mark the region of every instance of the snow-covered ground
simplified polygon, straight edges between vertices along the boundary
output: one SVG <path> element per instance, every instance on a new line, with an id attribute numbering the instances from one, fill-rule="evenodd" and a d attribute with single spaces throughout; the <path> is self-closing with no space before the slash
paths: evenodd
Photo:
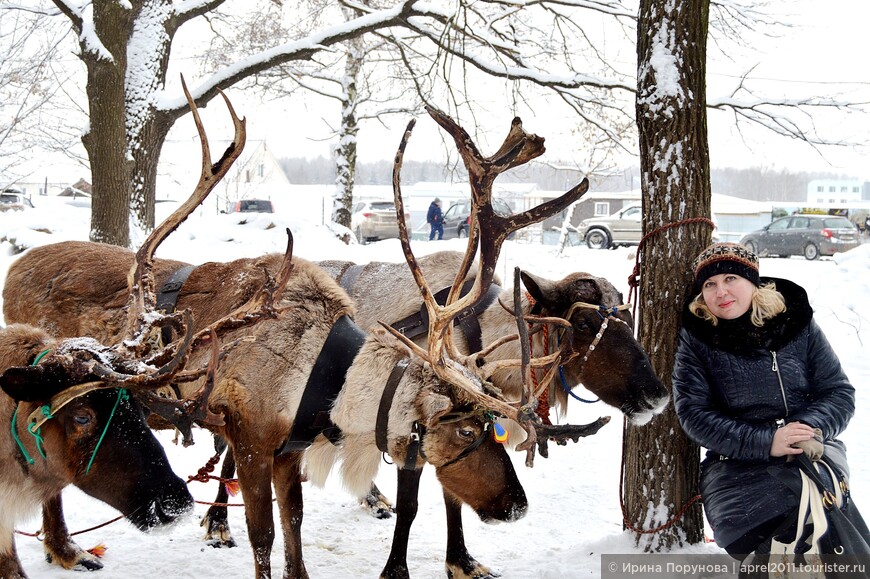
<path id="1" fill-rule="evenodd" d="M 512 524 L 484 525 L 467 508 L 464 513 L 466 538 L 471 554 L 509 579 L 566 579 L 601 576 L 601 554 L 636 553 L 633 534 L 622 531 L 619 491 L 622 415 L 605 405 L 572 403 L 567 418 L 572 423 L 588 422 L 606 414 L 614 419 L 597 434 L 565 447 L 551 447 L 550 459 L 536 458 L 534 469 L 524 467 L 522 453 L 514 456 L 516 468 L 530 501 L 528 516 Z M 802 259 L 761 259 L 761 275 L 789 278 L 806 287 L 819 320 L 858 392 L 858 412 L 843 438 L 849 446 L 853 492 L 859 506 L 867 503 L 870 461 L 859 441 L 870 436 L 870 398 L 862 391 L 870 376 L 870 306 L 870 243 L 846 254 L 813 262 Z M 207 507 L 198 504 L 192 514 L 173 526 L 144 535 L 122 520 L 76 538 L 84 548 L 105 543 L 104 569 L 94 575 L 103 579 L 251 577 L 254 569 L 241 507 L 230 508 L 230 520 L 238 548 L 218 550 L 203 545 L 198 521 Z M 346 246 L 334 240 L 324 228 L 308 225 L 300 216 L 239 214 L 193 217 L 172 236 L 157 254 L 195 263 L 284 251 L 284 227 L 290 227 L 295 237 L 295 255 L 311 260 L 346 259 L 358 262 L 403 260 L 397 239 L 361 246 Z M 394 520 L 374 520 L 343 490 L 337 477 L 331 477 L 323 490 L 306 483 L 303 546 L 307 569 L 312 577 L 377 577 L 387 559 Z M 555 279 L 581 269 L 607 278 L 628 296 L 627 278 L 633 266 L 633 250 L 594 251 L 575 246 L 559 256 L 552 247 L 506 242 L 497 273 L 507 281 L 516 264 L 538 275 Z M 0 215 L 0 280 L 16 257 L 8 240 L 26 246 L 87 237 L 89 209 L 72 207 L 57 200 L 37 198 L 35 210 Z M 426 468 L 421 484 L 419 513 L 411 534 L 409 564 L 412 578 L 444 578 L 445 523 L 441 492 L 431 468 Z M 70 487 L 64 494 L 67 519 L 71 531 L 88 528 L 118 516 L 114 510 Z M 214 452 L 207 432 L 195 431 L 196 445 L 186 449 L 172 443 L 171 434 L 159 433 L 177 473 L 184 478 L 194 474 Z M 25 568 L 32 578 L 70 578 L 74 575 L 45 563 L 39 541 L 19 534 L 16 544 Z M 464 250 L 459 240 L 413 243 L 418 255 L 445 249 Z M 388 496 L 395 497 L 395 468 L 384 465 L 376 482 Z M 217 483 L 190 483 L 190 489 L 197 500 L 213 500 Z M 276 508 L 276 547 L 272 555 L 274 576 L 279 576 L 284 563 Z M 679 548 L 677 553 L 722 553 L 713 543 Z M 18 529 L 32 533 L 41 525 L 37 515 Z"/>

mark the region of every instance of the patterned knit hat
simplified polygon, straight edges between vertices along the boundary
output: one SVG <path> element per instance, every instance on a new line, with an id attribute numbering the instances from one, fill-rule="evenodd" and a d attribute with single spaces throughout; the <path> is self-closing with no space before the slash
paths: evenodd
<path id="1" fill-rule="evenodd" d="M 727 242 L 720 242 L 712 245 L 699 254 L 693 264 L 695 279 L 695 291 L 700 292 L 705 281 L 715 275 L 726 273 L 733 273 L 747 279 L 755 285 L 759 285 L 758 257 L 740 244 Z"/>

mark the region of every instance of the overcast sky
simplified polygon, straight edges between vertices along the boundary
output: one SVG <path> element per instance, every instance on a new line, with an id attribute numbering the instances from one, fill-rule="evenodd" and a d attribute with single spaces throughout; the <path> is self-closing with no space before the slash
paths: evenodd
<path id="1" fill-rule="evenodd" d="M 870 69 L 866 27 L 870 19 L 870 3 L 866 0 L 778 0 L 770 4 L 780 22 L 794 23 L 794 28 L 778 30 L 779 38 L 753 36 L 751 48 L 731 50 L 727 60 L 720 57 L 712 43 L 708 50 L 708 98 L 727 96 L 738 82 L 740 75 L 757 64 L 751 76 L 753 85 L 765 96 L 788 98 L 813 95 L 870 99 Z M 858 151 L 848 148 L 825 148 L 824 157 L 808 146 L 772 135 L 769 131 L 744 126 L 742 133 L 734 129 L 732 113 L 709 111 L 710 160 L 713 167 L 743 167 L 762 166 L 778 169 L 828 171 L 853 175 L 870 181 L 868 150 Z M 238 112 L 248 118 L 248 135 L 251 140 L 265 139 L 277 157 L 329 155 L 333 140 L 329 140 L 329 127 L 338 124 L 338 104 L 309 96 L 292 101 L 285 99 L 266 107 L 238 88 L 227 91 Z M 571 160 L 570 148 L 577 140 L 567 131 L 566 112 L 551 101 L 521 114 L 526 130 L 545 136 L 548 148 L 544 161 Z M 386 127 L 370 122 L 359 133 L 359 156 L 362 161 L 393 158 L 409 116 L 395 116 Z M 496 90 L 486 94 L 487 102 L 475 102 L 481 113 L 492 113 L 485 125 L 486 134 L 475 137 L 484 154 L 491 154 L 506 134 L 512 117 L 509 96 Z M 817 129 L 828 137 L 862 140 L 870 138 L 870 116 L 831 111 L 816 114 Z M 426 116 L 420 118 L 406 153 L 407 159 L 444 158 L 445 152 L 440 142 L 443 132 Z M 230 136 L 225 109 L 219 103 L 202 111 L 210 138 L 217 139 Z M 181 119 L 170 134 L 170 139 L 188 142 L 196 135 L 189 115 Z M 633 46 L 620 56 L 626 71 L 635 67 Z M 616 38 L 608 43 L 608 49 L 618 42 Z M 626 159 L 625 166 L 637 160 Z M 451 142 L 447 149 L 456 151 Z"/>
<path id="2" fill-rule="evenodd" d="M 708 98 L 727 96 L 738 82 L 740 74 L 757 65 L 751 76 L 753 84 L 766 96 L 786 98 L 814 95 L 870 98 L 870 69 L 866 27 L 870 19 L 870 3 L 865 0 L 832 0 L 828 2 L 813 0 L 785 0 L 771 3 L 779 21 L 794 23 L 794 27 L 778 29 L 779 37 L 753 37 L 753 47 L 730 52 L 731 61 L 717 57 L 715 47 L 709 47 L 708 80 Z M 849 148 L 826 148 L 823 156 L 808 146 L 776 137 L 768 132 L 744 126 L 742 134 L 733 128 L 732 113 L 710 111 L 709 120 L 712 167 L 739 167 L 762 166 L 780 169 L 843 172 L 870 181 L 870 165 L 867 161 L 867 149 L 862 153 Z M 329 155 L 330 143 L 324 140 L 328 133 L 327 122 L 333 123 L 338 114 L 337 104 L 326 104 L 309 98 L 305 101 L 283 102 L 272 107 L 255 110 L 242 109 L 249 118 L 249 133 L 252 138 L 265 138 L 278 157 Z M 530 114 L 522 113 L 525 128 L 547 138 L 548 151 L 544 160 L 567 159 L 564 153 L 573 137 L 565 131 L 565 116 L 548 114 L 557 107 L 544 105 Z M 389 127 L 366 125 L 361 129 L 359 154 L 362 161 L 393 158 L 408 117 L 400 116 L 393 119 Z M 816 114 L 817 129 L 828 137 L 863 140 L 870 136 L 870 115 L 849 115 L 839 111 Z M 440 131 L 428 117 L 421 117 L 415 129 L 405 158 L 429 158 L 443 156 L 438 145 Z M 491 153 L 507 132 L 512 115 L 506 95 L 501 108 L 497 95 L 489 102 L 479 104 L 482 110 L 504 111 L 494 115 L 487 127 L 491 134 L 490 143 L 478 142 L 485 154 Z M 292 120 L 292 133 L 287 132 L 288 122 L 275 122 L 276 116 Z M 624 58 L 635 59 L 632 52 Z"/>

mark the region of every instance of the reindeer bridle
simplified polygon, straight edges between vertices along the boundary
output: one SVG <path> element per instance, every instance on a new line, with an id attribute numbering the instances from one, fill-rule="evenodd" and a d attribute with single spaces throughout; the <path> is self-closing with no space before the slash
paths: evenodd
<path id="1" fill-rule="evenodd" d="M 591 342 L 581 360 L 578 372 L 581 372 L 591 353 L 596 349 L 608 327 L 610 321 L 622 323 L 628 326 L 627 322 L 617 317 L 618 312 L 631 309 L 631 304 L 622 304 L 615 306 L 606 306 L 599 304 L 592 304 L 578 301 L 573 303 L 566 314 L 565 319 L 569 321 L 574 312 L 578 309 L 594 309 L 602 320 L 601 325 L 592 342 Z"/>

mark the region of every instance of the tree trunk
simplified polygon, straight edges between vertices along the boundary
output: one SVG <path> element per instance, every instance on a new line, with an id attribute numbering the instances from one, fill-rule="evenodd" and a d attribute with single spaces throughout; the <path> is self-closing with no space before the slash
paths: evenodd
<path id="1" fill-rule="evenodd" d="M 711 225 L 700 222 L 686 223 L 691 218 L 710 218 L 710 177 L 706 119 L 705 79 L 709 0 L 641 0 L 638 27 L 638 87 L 636 110 L 639 133 L 644 234 L 650 236 L 639 249 L 641 272 L 638 303 L 640 310 L 639 337 L 663 383 L 670 388 L 682 307 L 691 290 L 693 258 L 711 241 Z M 699 471 L 699 448 L 684 435 L 672 407 L 644 427 L 625 426 L 626 453 L 624 487 L 627 523 L 637 531 L 665 527 L 653 533 L 638 534 L 638 542 L 646 551 L 659 552 L 686 541 L 691 544 L 703 541 L 703 521 L 700 501 L 693 504 L 681 517 L 677 515 L 698 493 Z"/>
<path id="2" fill-rule="evenodd" d="M 82 138 L 90 162 L 93 186 L 90 240 L 124 246 L 140 243 L 154 226 L 157 166 L 161 149 L 172 123 L 181 112 L 175 111 L 158 115 L 153 96 L 163 87 L 174 27 L 170 20 L 172 13 L 170 0 L 141 0 L 130 2 L 132 8 L 126 9 L 117 1 L 97 0 L 93 3 L 95 36 L 81 35 L 81 58 L 86 65 L 90 128 Z M 130 46 L 149 47 L 149 54 L 127 53 Z M 99 38 L 102 46 L 95 46 L 92 38 Z M 144 43 L 139 37 L 148 38 Z"/>
<path id="3" fill-rule="evenodd" d="M 118 2 L 95 2 L 93 6 L 95 29 L 109 55 L 98 52 L 83 40 L 81 44 L 82 58 L 86 64 L 90 127 L 82 139 L 90 161 L 93 186 L 90 240 L 126 246 L 129 241 L 129 206 L 132 163 L 127 157 L 125 94 L 125 81 L 127 66 L 127 44 L 133 19 L 133 11 L 124 9 Z"/>
<path id="4" fill-rule="evenodd" d="M 350 229 L 357 156 L 357 137 L 359 128 L 356 113 L 358 101 L 357 83 L 363 65 L 364 53 L 362 38 L 356 38 L 347 42 L 347 47 L 341 106 L 341 125 L 336 156 L 336 191 L 333 205 L 332 220 Z"/>

